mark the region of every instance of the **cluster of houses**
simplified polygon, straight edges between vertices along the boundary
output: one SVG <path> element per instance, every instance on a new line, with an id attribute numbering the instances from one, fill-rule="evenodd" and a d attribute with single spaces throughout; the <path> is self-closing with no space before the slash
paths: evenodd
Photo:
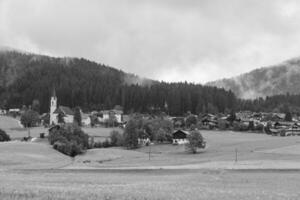
<path id="1" fill-rule="evenodd" d="M 94 111 L 90 113 L 84 113 L 80 110 L 81 114 L 82 125 L 85 126 L 91 126 L 93 122 L 91 121 L 95 118 L 97 122 L 101 123 L 105 123 L 111 119 L 114 124 L 111 126 L 116 126 L 122 124 L 123 122 L 123 108 L 120 106 L 115 106 L 115 108 L 111 110 L 105 110 L 97 112 L 98 111 Z M 57 97 L 55 93 L 56 92 L 54 92 L 51 98 L 50 103 L 50 120 L 49 124 L 52 125 L 56 125 L 59 123 L 58 121 L 59 117 L 57 116 L 61 114 L 65 123 L 73 123 L 74 119 L 74 111 L 70 108 L 69 107 L 60 105 L 59 107 L 57 104 Z"/>
<path id="2" fill-rule="evenodd" d="M 292 119 L 290 121 L 286 121 L 286 117 L 284 113 L 259 113 L 248 111 L 241 111 L 234 114 L 235 115 L 233 119 L 231 115 L 219 114 L 204 114 L 199 116 L 193 115 L 197 120 L 196 128 L 201 129 L 210 129 L 245 131 L 257 131 L 262 132 L 268 134 L 284 136 L 293 135 L 300 135 L 300 118 L 297 116 L 292 116 Z M 183 125 L 187 123 L 187 118 L 191 116 L 190 114 L 188 117 L 174 117 L 170 118 L 173 122 L 175 129 L 173 133 L 173 144 L 181 144 L 188 143 L 186 139 L 189 134 L 188 129 Z"/>

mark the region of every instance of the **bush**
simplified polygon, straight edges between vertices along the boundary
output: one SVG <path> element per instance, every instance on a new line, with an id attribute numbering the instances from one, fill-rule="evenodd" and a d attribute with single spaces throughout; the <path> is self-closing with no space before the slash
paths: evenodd
<path id="1" fill-rule="evenodd" d="M 261 132 L 263 132 L 264 126 L 263 124 L 258 124 L 255 126 L 255 130 Z"/>
<path id="2" fill-rule="evenodd" d="M 248 125 L 245 124 L 241 122 L 235 122 L 237 121 L 233 122 L 233 130 L 236 131 L 248 131 Z"/>
<path id="3" fill-rule="evenodd" d="M 95 142 L 94 144 L 94 148 L 103 148 L 102 142 Z"/>
<path id="4" fill-rule="evenodd" d="M 105 148 L 112 147 L 113 146 L 111 142 L 107 139 L 104 140 L 106 141 L 100 142 L 102 141 L 96 142 L 95 142 L 93 147 L 96 148 Z"/>
<path id="5" fill-rule="evenodd" d="M 89 146 L 88 142 L 88 138 L 89 136 L 82 131 L 78 126 L 74 125 L 66 125 L 58 129 L 54 130 L 52 130 L 49 134 L 49 135 L 48 139 L 50 144 L 53 145 L 53 148 L 67 155 L 71 156 L 75 156 L 85 151 Z"/>
<path id="6" fill-rule="evenodd" d="M 4 130 L 0 129 L 0 142 L 6 141 L 10 141 L 11 140 L 10 137 Z"/>
<path id="7" fill-rule="evenodd" d="M 113 130 L 110 134 L 110 145 L 113 146 L 123 146 L 124 140 L 123 135 L 118 132 L 119 131 Z"/>
<path id="8" fill-rule="evenodd" d="M 111 144 L 109 140 L 108 139 L 104 139 L 106 140 L 102 143 L 102 147 L 105 148 L 107 148 L 111 146 Z"/>

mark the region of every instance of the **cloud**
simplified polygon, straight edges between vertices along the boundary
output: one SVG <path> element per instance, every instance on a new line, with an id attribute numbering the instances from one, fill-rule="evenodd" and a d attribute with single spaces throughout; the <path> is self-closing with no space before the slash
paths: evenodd
<path id="1" fill-rule="evenodd" d="M 221 0 L 191 0 L 187 1 L 175 0 L 94 0 L 87 1 L 79 0 L 67 0 L 63 1 L 55 0 L 29 0 L 25 1 L 11 0 L 0 0 L 0 44 L 38 53 L 43 53 L 58 56 L 70 56 L 83 57 L 113 66 L 145 77 L 168 81 L 185 81 L 205 83 L 220 78 L 229 77 L 263 66 L 274 64 L 294 56 L 299 56 L 300 48 L 299 44 L 300 20 L 298 14 L 300 3 L 295 0 L 268 0 L 264 1 L 256 0 L 229 0 L 225 2 Z"/>

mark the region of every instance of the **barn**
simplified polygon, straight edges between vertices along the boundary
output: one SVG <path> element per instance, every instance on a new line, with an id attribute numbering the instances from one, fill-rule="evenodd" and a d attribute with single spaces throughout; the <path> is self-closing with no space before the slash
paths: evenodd
<path id="1" fill-rule="evenodd" d="M 187 137 L 190 133 L 188 131 L 182 130 L 177 130 L 175 131 L 174 131 L 172 135 L 173 137 L 173 144 L 184 144 L 188 143 Z"/>

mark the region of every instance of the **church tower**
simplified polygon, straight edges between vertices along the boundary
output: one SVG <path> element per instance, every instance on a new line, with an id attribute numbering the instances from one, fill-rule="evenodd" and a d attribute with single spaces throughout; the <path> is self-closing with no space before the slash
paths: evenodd
<path id="1" fill-rule="evenodd" d="M 57 118 L 55 113 L 54 115 L 54 113 L 57 108 L 57 101 L 56 92 L 54 88 L 53 91 L 50 102 L 50 125 L 55 124 L 57 124 Z"/>

